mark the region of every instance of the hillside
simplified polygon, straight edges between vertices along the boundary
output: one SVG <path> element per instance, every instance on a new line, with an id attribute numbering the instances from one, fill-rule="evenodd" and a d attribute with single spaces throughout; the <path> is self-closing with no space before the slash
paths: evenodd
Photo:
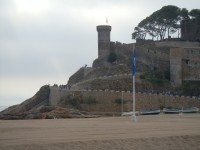
<path id="1" fill-rule="evenodd" d="M 125 107 L 127 111 L 130 111 L 131 101 L 132 96 L 130 92 L 133 90 L 131 69 L 132 59 L 132 46 L 135 45 L 137 54 L 136 61 L 136 94 L 138 98 L 137 104 L 137 109 L 146 108 L 162 108 L 166 106 L 176 106 L 183 107 L 183 101 L 185 106 L 192 106 L 197 103 L 196 99 L 199 99 L 200 83 L 195 77 L 190 80 L 182 81 L 182 85 L 174 86 L 171 81 L 170 56 L 170 48 L 177 47 L 193 46 L 195 47 L 199 46 L 199 42 L 188 42 L 180 41 L 176 42 L 170 41 L 159 42 L 145 41 L 140 41 L 135 44 L 130 44 L 112 43 L 112 52 L 108 55 L 95 59 L 91 68 L 86 66 L 81 68 L 70 77 L 66 86 L 59 86 L 55 85 L 51 87 L 48 85 L 41 87 L 39 91 L 31 98 L 18 105 L 12 106 L 1 112 L 0 113 L 0 119 L 42 119 L 65 118 L 70 118 L 79 117 L 77 118 L 97 117 L 90 114 L 99 115 L 100 112 L 110 115 L 116 113 L 119 115 L 121 110 L 121 91 L 124 91 L 128 96 L 129 102 L 127 102 Z M 195 71 L 193 65 L 186 63 L 185 68 L 190 67 L 189 69 Z M 198 56 L 195 55 L 196 64 L 198 64 Z M 144 102 L 148 102 L 148 105 L 145 105 Z M 186 53 L 188 49 L 183 49 Z M 114 59 L 110 59 L 111 57 L 115 56 Z M 86 91 L 94 91 L 90 93 Z M 174 97 L 166 97 L 170 95 Z M 164 103 L 169 100 L 169 103 Z M 194 99 L 190 100 L 192 96 Z M 175 99 L 172 102 L 171 99 Z M 149 102 L 151 99 L 151 105 Z M 198 53 L 198 48 L 196 50 Z M 180 99 L 182 100 L 180 104 Z M 190 103 L 186 101 L 187 99 Z"/>

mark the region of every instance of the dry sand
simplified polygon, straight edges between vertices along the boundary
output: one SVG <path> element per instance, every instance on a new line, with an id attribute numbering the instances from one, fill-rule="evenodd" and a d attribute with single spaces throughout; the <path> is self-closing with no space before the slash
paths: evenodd
<path id="1" fill-rule="evenodd" d="M 80 119 L 65 119 L 43 120 L 0 120 L 0 150 L 10 150 L 14 149 L 19 150 L 63 150 L 61 149 L 70 150 L 141 150 L 200 150 L 200 114 L 187 114 L 182 116 L 176 115 L 168 115 L 146 116 L 139 116 L 137 124 L 130 121 L 130 117 L 118 117 L 102 118 Z"/>

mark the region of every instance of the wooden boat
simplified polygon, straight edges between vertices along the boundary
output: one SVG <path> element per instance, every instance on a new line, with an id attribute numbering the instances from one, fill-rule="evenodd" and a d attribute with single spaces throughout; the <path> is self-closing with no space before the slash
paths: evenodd
<path id="1" fill-rule="evenodd" d="M 199 108 L 195 107 L 190 107 L 186 108 L 183 108 L 182 111 L 184 113 L 198 113 L 199 112 Z"/>
<path id="2" fill-rule="evenodd" d="M 143 110 L 140 110 L 140 115 L 155 115 L 160 114 L 160 109 L 147 109 Z"/>
<path id="3" fill-rule="evenodd" d="M 181 112 L 181 109 L 179 108 L 164 108 L 163 111 L 163 113 L 168 114 L 177 114 Z"/>
<path id="4" fill-rule="evenodd" d="M 122 116 L 132 116 L 133 114 L 133 112 L 124 112 L 123 111 Z M 136 110 L 135 115 L 138 116 L 138 111 L 137 112 Z"/>

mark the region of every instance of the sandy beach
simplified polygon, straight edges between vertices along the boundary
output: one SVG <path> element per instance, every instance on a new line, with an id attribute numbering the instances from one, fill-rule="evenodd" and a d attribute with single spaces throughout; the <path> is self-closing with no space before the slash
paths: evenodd
<path id="1" fill-rule="evenodd" d="M 145 116 L 138 116 L 138 123 L 133 123 L 129 117 L 117 117 L 99 118 L 77 119 L 64 119 L 42 120 L 0 120 L 0 150 L 60 150 L 64 149 L 71 150 L 121 150 L 161 150 L 200 150 L 200 114 L 183 114 L 182 116 L 178 115 L 167 115 Z"/>

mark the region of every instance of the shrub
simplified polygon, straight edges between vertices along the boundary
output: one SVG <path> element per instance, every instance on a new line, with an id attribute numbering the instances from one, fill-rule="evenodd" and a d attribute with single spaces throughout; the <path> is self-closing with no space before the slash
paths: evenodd
<path id="1" fill-rule="evenodd" d="M 182 85 L 181 91 L 182 95 L 191 96 L 200 96 L 200 81 L 184 81 Z"/>
<path id="2" fill-rule="evenodd" d="M 85 104 L 90 104 L 88 105 L 92 104 L 96 104 L 97 103 L 96 99 L 91 97 L 88 97 L 84 99 L 83 102 Z"/>
<path id="3" fill-rule="evenodd" d="M 122 104 L 122 99 L 115 99 L 115 103 L 118 104 Z"/>
<path id="4" fill-rule="evenodd" d="M 111 52 L 108 57 L 108 60 L 107 61 L 111 63 L 115 62 L 117 59 L 117 55 L 113 52 Z"/>

